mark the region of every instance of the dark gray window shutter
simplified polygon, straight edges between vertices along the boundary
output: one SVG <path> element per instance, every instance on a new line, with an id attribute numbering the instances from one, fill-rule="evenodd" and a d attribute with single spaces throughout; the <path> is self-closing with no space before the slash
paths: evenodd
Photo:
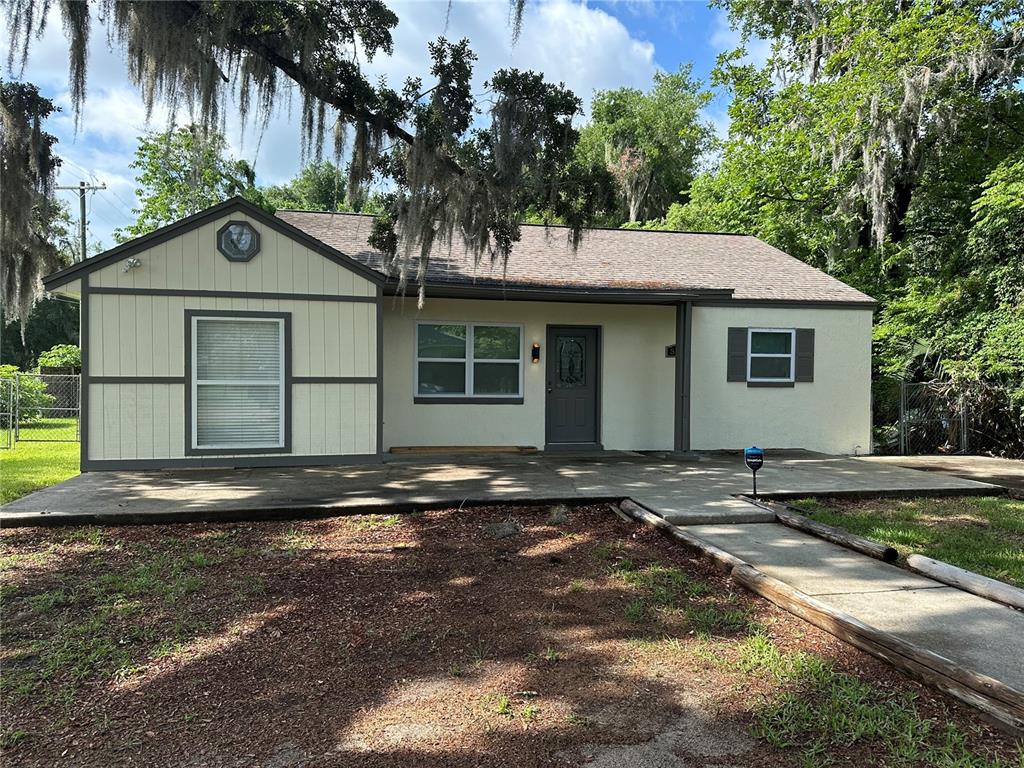
<path id="1" fill-rule="evenodd" d="M 727 381 L 745 382 L 747 378 L 747 347 L 748 329 L 744 327 L 729 327 L 728 332 L 727 363 Z"/>
<path id="2" fill-rule="evenodd" d="M 814 329 L 796 329 L 796 345 L 795 382 L 812 382 L 814 378 Z"/>

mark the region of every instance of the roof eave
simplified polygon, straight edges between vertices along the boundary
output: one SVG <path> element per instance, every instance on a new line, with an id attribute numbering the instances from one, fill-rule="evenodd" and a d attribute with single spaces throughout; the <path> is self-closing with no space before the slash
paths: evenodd
<path id="1" fill-rule="evenodd" d="M 728 301 L 732 294 L 732 289 L 651 289 L 613 288 L 594 286 L 561 286 L 457 283 L 440 281 L 428 281 L 425 286 L 426 296 L 434 298 L 494 299 L 528 301 L 557 301 L 603 303 L 672 304 L 703 299 L 715 299 Z M 387 295 L 403 295 L 405 291 L 396 279 L 389 278 L 384 288 Z"/>

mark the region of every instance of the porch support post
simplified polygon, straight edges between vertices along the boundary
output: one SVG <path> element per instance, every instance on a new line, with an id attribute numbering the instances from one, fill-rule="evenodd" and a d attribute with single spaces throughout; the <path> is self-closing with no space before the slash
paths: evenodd
<path id="1" fill-rule="evenodd" d="M 692 302 L 684 302 L 676 306 L 676 326 L 675 343 L 676 349 L 674 399 L 674 423 L 675 427 L 674 450 L 678 452 L 690 450 L 690 400 L 691 366 Z"/>

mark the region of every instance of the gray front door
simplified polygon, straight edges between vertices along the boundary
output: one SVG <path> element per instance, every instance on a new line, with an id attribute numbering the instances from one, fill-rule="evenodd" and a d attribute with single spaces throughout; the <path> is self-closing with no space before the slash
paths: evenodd
<path id="1" fill-rule="evenodd" d="M 546 442 L 556 447 L 598 447 L 598 400 L 599 396 L 598 329 L 593 327 L 549 326 L 547 332 L 547 357 Z"/>

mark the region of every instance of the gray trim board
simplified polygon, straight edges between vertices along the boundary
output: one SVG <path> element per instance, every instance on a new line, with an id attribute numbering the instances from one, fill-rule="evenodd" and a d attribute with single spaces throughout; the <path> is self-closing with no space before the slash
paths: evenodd
<path id="1" fill-rule="evenodd" d="M 476 396 L 461 397 L 453 396 L 446 397 L 414 396 L 414 404 L 442 404 L 451 405 L 458 404 L 521 405 L 525 402 L 523 397 L 512 397 L 504 398 L 498 397 Z"/>
<path id="2" fill-rule="evenodd" d="M 89 316 L 90 312 L 89 303 L 91 289 L 88 273 L 81 277 L 81 289 L 79 305 L 80 309 L 80 327 L 79 340 L 81 351 L 81 377 L 79 381 L 80 393 L 79 435 L 80 439 L 80 471 L 85 472 L 89 463 L 88 453 L 89 419 L 90 402 L 89 397 L 89 385 L 90 381 L 89 370 L 89 354 L 91 346 L 89 336 Z"/>
<path id="3" fill-rule="evenodd" d="M 748 381 L 746 384 L 748 388 L 794 388 L 796 384 L 792 381 Z"/>
<path id="4" fill-rule="evenodd" d="M 89 376 L 85 379 L 91 384 L 185 384 L 189 381 L 183 376 Z"/>
<path id="5" fill-rule="evenodd" d="M 237 452 L 234 456 L 213 455 L 188 458 L 104 460 L 87 461 L 87 466 L 83 466 L 83 471 L 126 471 L 130 470 L 198 468 L 239 468 L 316 466 L 378 463 L 382 459 L 376 454 L 300 455 L 277 455 L 255 456 L 241 455 Z"/>
<path id="6" fill-rule="evenodd" d="M 383 439 L 384 417 L 383 376 L 384 346 L 383 315 L 383 291 L 381 285 L 376 285 L 376 292 L 376 380 L 377 384 L 376 391 L 376 454 L 382 461 L 384 454 Z"/>
<path id="7" fill-rule="evenodd" d="M 185 395 L 185 440 L 184 451 L 187 456 L 204 456 L 258 454 L 290 454 L 292 449 L 292 372 L 291 349 L 291 313 L 280 312 L 187 309 L 184 311 L 185 327 L 184 345 Z M 284 320 L 284 446 L 269 448 L 192 448 L 192 419 L 192 321 L 193 317 L 258 317 Z"/>
<path id="8" fill-rule="evenodd" d="M 49 291 L 91 272 L 117 262 L 233 212 L 240 211 L 261 224 L 304 245 L 325 258 L 356 273 L 379 286 L 385 277 L 375 270 L 334 249 L 278 217 L 269 214 L 243 198 L 236 196 L 224 202 L 206 209 L 172 224 L 108 250 L 103 253 L 56 272 L 44 278 L 44 288 Z"/>
<path id="9" fill-rule="evenodd" d="M 492 299 L 512 301 L 551 301 L 580 303 L 615 304 L 621 303 L 638 304 L 670 305 L 704 296 L 720 298 L 732 295 L 732 289 L 715 290 L 711 289 L 668 290 L 646 289 L 611 289 L 607 288 L 528 286 L 516 285 L 428 282 L 426 286 L 427 295 L 434 298 Z M 384 288 L 389 295 L 405 298 L 404 291 L 395 280 L 389 279 Z"/>
<path id="10" fill-rule="evenodd" d="M 763 299 L 731 299 L 727 300 L 694 298 L 695 305 L 702 307 L 762 307 L 817 308 L 874 310 L 879 306 L 877 301 L 859 301 L 797 300 Z"/>
<path id="11" fill-rule="evenodd" d="M 208 290 L 204 289 L 157 289 L 114 287 L 92 288 L 93 294 L 148 296 L 168 296 L 274 300 L 374 303 L 377 298 L 370 296 L 261 292 Z"/>
<path id="12" fill-rule="evenodd" d="M 291 384 L 374 384 L 378 383 L 377 377 L 345 377 L 313 376 L 303 377 L 297 376 L 293 376 L 291 380 Z"/>
<path id="13" fill-rule="evenodd" d="M 675 397 L 674 442 L 676 451 L 690 451 L 691 436 L 690 411 L 692 331 L 692 302 L 686 302 L 677 306 L 676 319 Z"/>

